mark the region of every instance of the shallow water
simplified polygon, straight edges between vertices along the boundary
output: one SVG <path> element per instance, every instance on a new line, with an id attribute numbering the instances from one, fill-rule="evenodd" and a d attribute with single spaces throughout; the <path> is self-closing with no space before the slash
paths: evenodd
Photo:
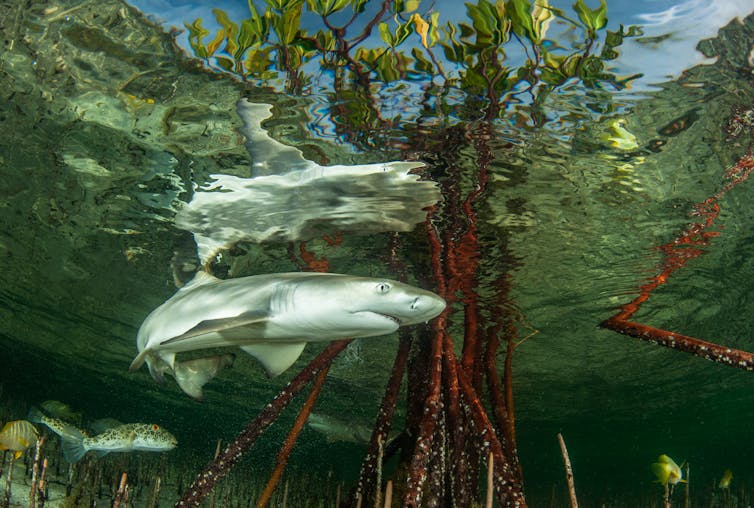
<path id="1" fill-rule="evenodd" d="M 0 420 L 24 418 L 29 407 L 49 399 L 64 400 L 91 420 L 110 416 L 126 422 L 158 422 L 178 436 L 179 449 L 159 457 L 107 456 L 99 475 L 115 480 L 127 468 L 145 501 L 155 471 L 165 479 L 162 502 L 167 505 L 213 455 L 218 441 L 228 442 L 323 346 L 313 343 L 290 371 L 270 381 L 253 359 L 245 357 L 206 386 L 204 404 L 191 401 L 171 383 L 160 387 L 144 370 L 128 374 L 140 322 L 200 266 L 190 226 L 176 227 L 176 214 L 218 174 L 250 179 L 255 147 L 247 147 L 236 105 L 244 93 L 254 102 L 273 104 L 272 118 L 262 124 L 274 139 L 300 147 L 306 158 L 318 164 L 366 164 L 420 157 L 429 164 L 428 181 L 449 182 L 452 170 L 464 176 L 455 188 L 401 180 L 382 180 L 351 190 L 342 182 L 325 180 L 266 202 L 272 219 L 280 212 L 315 213 L 295 200 L 335 202 L 340 192 L 358 192 L 372 208 L 326 218 L 309 216 L 305 228 L 295 230 L 295 213 L 282 221 L 300 236 L 245 237 L 206 259 L 217 275 L 232 276 L 301 270 L 300 241 L 333 272 L 395 277 L 387 253 L 397 244 L 413 283 L 432 288 L 424 229 L 413 217 L 440 192 L 469 192 L 480 163 L 479 132 L 463 130 L 478 111 L 459 97 L 444 126 L 437 116 L 402 104 L 396 97 L 421 97 L 418 83 L 382 87 L 377 94 L 391 123 L 369 132 L 343 132 L 330 106 L 341 101 L 322 92 L 326 78 L 300 97 L 281 94 L 274 86 L 245 87 L 186 58 L 173 39 L 120 2 L 25 7 L 8 1 L 1 16 L 6 48 L 0 58 L 2 137 L 0 141 L 1 274 L 0 279 Z M 691 464 L 694 504 L 707 506 L 722 495 L 712 487 L 727 467 L 735 471 L 735 496 L 749 500 L 752 481 L 750 438 L 752 374 L 633 339 L 597 327 L 658 271 L 659 246 L 674 239 L 688 224 L 693 206 L 721 190 L 724 172 L 746 151 L 747 134 L 728 142 L 723 127 L 735 106 L 752 104 L 750 47 L 754 20 L 730 24 L 716 40 L 702 47 L 718 61 L 636 94 L 565 85 L 548 97 L 545 126 L 533 127 L 529 102 L 508 103 L 505 117 L 492 123 L 488 185 L 474 203 L 481 247 L 477 286 L 480 305 L 497 313 L 499 276 L 510 275 L 509 307 L 518 313 L 519 338 L 537 331 L 516 349 L 513 368 L 518 442 L 529 506 L 567 505 L 557 433 L 565 435 L 583 506 L 659 506 L 661 493 L 648 468 L 661 452 Z M 751 321 L 751 227 L 754 222 L 752 182 L 743 182 L 720 199 L 721 213 L 713 228 L 720 234 L 651 298 L 634 320 L 745 350 L 753 350 Z M 399 339 L 393 335 L 356 341 L 333 365 L 316 410 L 371 428 Z M 291 457 L 288 478 L 303 507 L 305 493 L 333 504 L 336 488 L 355 481 L 365 445 L 329 442 L 307 427 Z M 291 409 L 262 438 L 227 484 L 252 500 L 268 477 L 274 456 L 295 415 Z M 637 139 L 631 150 L 611 146 L 609 135 L 616 119 Z M 463 311 L 457 302 L 450 317 L 451 334 L 462 337 Z M 385 229 L 364 225 L 363 216 L 383 207 Z M 51 436 L 48 453 L 56 462 L 58 485 L 65 485 L 65 471 Z M 250 218 L 266 212 L 257 201 L 244 211 Z M 341 244 L 322 238 L 344 232 Z M 409 222 L 396 227 L 396 216 Z"/>

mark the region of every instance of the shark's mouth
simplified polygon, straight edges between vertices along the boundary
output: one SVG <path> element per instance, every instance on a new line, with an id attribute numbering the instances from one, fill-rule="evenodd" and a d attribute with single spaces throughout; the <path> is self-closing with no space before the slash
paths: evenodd
<path id="1" fill-rule="evenodd" d="M 384 318 L 393 322 L 398 326 L 402 326 L 402 322 L 399 318 L 395 316 L 374 311 L 365 311 L 370 314 Z"/>
<path id="2" fill-rule="evenodd" d="M 385 314 L 375 313 L 389 319 L 393 321 L 399 326 L 402 324 L 400 319 L 394 316 Z"/>

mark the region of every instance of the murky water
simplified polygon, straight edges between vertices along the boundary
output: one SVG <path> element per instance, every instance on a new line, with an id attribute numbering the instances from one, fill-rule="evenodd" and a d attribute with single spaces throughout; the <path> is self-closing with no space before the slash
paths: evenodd
<path id="1" fill-rule="evenodd" d="M 750 428 L 754 375 L 602 329 L 598 325 L 637 294 L 639 286 L 658 273 L 659 247 L 677 237 L 692 220 L 694 205 L 714 195 L 724 186 L 724 173 L 747 151 L 748 132 L 730 141 L 724 127 L 736 106 L 750 107 L 752 19 L 730 25 L 702 49 L 717 60 L 654 88 L 637 84 L 638 93 L 566 84 L 549 95 L 539 126 L 531 100 L 510 101 L 487 133 L 475 128 L 480 106 L 457 90 L 450 91 L 452 109 L 441 114 L 416 106 L 431 103 L 418 81 L 376 88 L 375 95 L 384 115 L 366 132 L 348 132 L 337 116 L 370 114 L 359 100 L 328 95 L 326 73 L 300 95 L 281 94 L 276 82 L 246 86 L 187 59 L 172 37 L 117 1 L 26 6 L 6 1 L 0 19 L 5 45 L 0 60 L 2 136 L 0 140 L 0 260 L 0 419 L 24 419 L 29 408 L 51 398 L 69 403 L 89 420 L 111 416 L 125 422 L 158 422 L 177 436 L 179 448 L 162 456 L 112 455 L 78 466 L 79 488 L 90 491 L 116 483 L 120 472 L 129 469 L 139 507 L 154 493 L 153 475 L 164 477 L 160 503 L 168 506 L 215 452 L 218 441 L 229 441 L 324 346 L 312 343 L 289 372 L 269 380 L 255 360 L 240 353 L 233 367 L 205 386 L 205 402 L 192 402 L 172 383 L 161 387 L 143 370 L 128 374 L 140 322 L 205 263 L 220 277 L 304 270 L 318 261 L 333 272 L 396 278 L 394 251 L 412 283 L 434 289 L 424 219 L 427 207 L 474 191 L 482 165 L 488 178 L 473 202 L 479 265 L 474 279 L 477 302 L 487 323 L 501 312 L 515 315 L 519 339 L 532 334 L 514 350 L 513 377 L 518 444 L 529 506 L 567 506 L 562 460 L 555 435 L 561 431 L 568 444 L 582 506 L 660 506 L 662 492 L 648 468 L 661 452 L 690 463 L 693 505 L 716 506 L 723 494 L 715 486 L 725 468 L 734 470 L 734 497 L 751 500 Z M 719 233 L 643 307 L 633 320 L 740 349 L 751 350 L 753 186 L 745 180 L 719 199 L 720 214 L 711 229 Z M 341 417 L 351 427 L 372 427 L 399 342 L 396 334 L 356 341 L 333 363 L 316 411 Z M 339 483 L 347 489 L 357 476 L 366 444 L 329 440 L 311 428 L 305 428 L 289 461 L 290 505 L 304 506 L 307 496 L 332 506 Z M 254 499 L 268 477 L 275 454 L 296 414 L 290 409 L 259 441 L 217 497 Z M 64 490 L 67 470 L 52 435 L 48 437 L 52 486 Z M 459 353 L 464 323 L 462 304 L 455 301 L 448 323 Z M 237 106 L 242 97 L 273 108 L 244 114 Z M 458 219 L 447 209 L 435 222 L 445 226 Z M 507 275 L 507 301 L 501 304 L 500 279 Z M 424 160 L 420 176 L 407 170 Z M 398 406 L 398 422 L 406 418 L 405 404 Z"/>

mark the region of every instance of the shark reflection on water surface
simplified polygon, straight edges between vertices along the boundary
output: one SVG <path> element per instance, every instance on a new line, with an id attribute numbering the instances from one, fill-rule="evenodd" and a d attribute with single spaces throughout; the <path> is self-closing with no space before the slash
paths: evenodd
<path id="1" fill-rule="evenodd" d="M 391 231 L 409 231 L 426 218 L 425 208 L 432 206 L 440 199 L 439 187 L 433 182 L 420 180 L 412 171 L 423 166 L 421 162 L 403 161 L 369 164 L 323 166 L 304 158 L 300 150 L 274 140 L 260 124 L 271 115 L 271 106 L 240 100 L 237 110 L 246 123 L 242 131 L 247 139 L 247 148 L 252 158 L 251 179 L 222 174 L 211 174 L 213 181 L 195 189 L 191 201 L 181 208 L 176 217 L 176 226 L 193 233 L 201 262 L 206 263 L 222 249 L 241 241 L 260 242 L 305 240 L 339 232 L 367 234 Z"/>
<path id="2" fill-rule="evenodd" d="M 195 399 L 202 399 L 202 386 L 216 375 L 218 371 L 232 363 L 233 356 L 226 354 L 178 362 L 175 354 L 217 347 L 238 347 L 261 362 L 269 376 L 280 374 L 294 363 L 308 342 L 376 336 L 392 333 L 401 326 L 425 322 L 439 315 L 446 306 L 445 301 L 434 293 L 392 280 L 324 273 L 291 273 L 269 274 L 222 280 L 200 271 L 193 279 L 146 318 L 137 335 L 138 354 L 129 370 L 134 371 L 146 362 L 153 377 L 160 382 L 166 373 L 173 375 L 183 391 Z"/>

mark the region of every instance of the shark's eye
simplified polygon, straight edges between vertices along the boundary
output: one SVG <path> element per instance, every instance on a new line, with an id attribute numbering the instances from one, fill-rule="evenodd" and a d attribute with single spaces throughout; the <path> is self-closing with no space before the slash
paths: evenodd
<path id="1" fill-rule="evenodd" d="M 157 424 L 153 424 L 151 427 L 152 430 L 155 431 L 159 430 L 160 428 Z"/>
<path id="2" fill-rule="evenodd" d="M 376 288 L 378 293 L 383 294 L 387 293 L 389 292 L 391 288 L 390 284 L 389 284 L 385 282 L 382 282 L 378 284 Z"/>

